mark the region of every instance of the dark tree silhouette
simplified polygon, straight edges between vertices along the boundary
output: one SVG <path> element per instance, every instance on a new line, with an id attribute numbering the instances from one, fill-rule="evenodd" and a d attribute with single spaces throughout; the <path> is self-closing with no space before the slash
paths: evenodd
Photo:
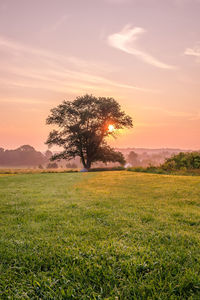
<path id="1" fill-rule="evenodd" d="M 126 163 L 122 154 L 122 153 L 116 151 L 107 145 L 105 138 L 109 136 L 113 136 L 116 137 L 115 130 L 109 130 L 109 125 L 113 125 L 115 129 L 131 128 L 133 126 L 131 117 L 125 114 L 122 110 L 118 102 L 112 98 L 98 97 L 98 98 L 91 95 L 85 95 L 77 98 L 73 101 L 63 101 L 63 103 L 52 109 L 50 114 L 47 119 L 47 124 L 52 125 L 58 125 L 58 130 L 51 131 L 46 142 L 49 146 L 56 145 L 65 148 L 61 153 L 53 155 L 52 160 L 63 159 L 69 160 L 78 156 L 80 157 L 84 168 L 89 169 L 94 162 L 101 161 L 105 163 L 108 162 L 119 162 L 122 164 Z"/>
<path id="2" fill-rule="evenodd" d="M 50 160 L 53 154 L 51 151 L 47 150 L 45 153 L 45 158 L 46 156 L 47 160 Z"/>
<path id="3" fill-rule="evenodd" d="M 48 161 L 44 155 L 40 152 L 35 150 L 32 146 L 28 145 L 23 145 L 18 148 L 13 150 L 5 150 L 2 148 L 0 148 L 0 165 L 3 166 L 13 166 L 11 167 L 20 166 L 25 166 L 27 167 L 36 166 L 40 164 L 42 165 Z"/>
<path id="4" fill-rule="evenodd" d="M 139 163 L 138 154 L 133 151 L 131 151 L 128 156 L 127 159 L 128 162 L 132 164 L 132 166 L 137 166 Z"/>
<path id="5" fill-rule="evenodd" d="M 50 163 L 47 165 L 47 169 L 57 169 L 58 168 L 58 164 L 56 163 Z"/>

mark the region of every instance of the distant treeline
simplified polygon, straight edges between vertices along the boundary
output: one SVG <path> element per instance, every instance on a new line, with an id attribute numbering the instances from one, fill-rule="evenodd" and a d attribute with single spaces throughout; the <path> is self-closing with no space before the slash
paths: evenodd
<path id="1" fill-rule="evenodd" d="M 169 158 L 175 154 L 177 152 L 170 151 L 158 150 L 157 152 L 150 149 L 144 149 L 147 151 L 141 152 L 137 152 L 137 148 L 135 151 L 131 151 L 125 155 L 127 163 L 130 164 L 131 167 L 147 167 L 151 165 L 158 166 L 163 163 L 164 163 L 167 158 Z M 123 149 L 122 152 L 123 154 Z"/>
<path id="2" fill-rule="evenodd" d="M 195 164 L 195 168 L 200 168 L 198 167 L 199 159 L 199 152 L 184 152 L 188 154 L 184 155 L 183 150 L 182 152 L 177 149 L 170 149 L 167 151 L 163 149 L 159 149 L 153 151 L 150 149 L 139 149 L 135 148 L 134 151 L 130 149 L 116 149 L 121 152 L 122 152 L 126 159 L 127 167 L 140 167 L 145 168 L 151 166 L 159 167 L 159 166 L 163 165 L 163 169 L 173 169 L 171 168 L 177 169 L 181 166 L 183 168 L 194 168 L 193 164 Z M 23 145 L 16 149 L 6 150 L 0 147 L 0 167 L 26 167 L 37 168 L 66 168 L 71 169 L 82 168 L 79 156 L 72 160 L 68 161 L 62 159 L 59 161 L 50 162 L 50 158 L 54 153 L 48 150 L 45 153 L 35 150 L 35 148 L 29 145 Z M 109 163 L 105 164 L 101 162 L 96 162 L 93 166 L 93 168 L 106 167 L 110 168 L 118 166 L 114 163 Z M 142 150 L 146 150 L 143 153 Z"/>
<path id="3" fill-rule="evenodd" d="M 39 165 L 48 164 L 49 160 L 52 155 L 51 151 L 46 151 L 45 154 L 35 150 L 33 146 L 27 145 L 23 145 L 16 149 L 12 150 L 6 150 L 2 148 L 0 148 L 0 166 L 15 167 L 22 166 L 31 167 L 35 167 Z"/>

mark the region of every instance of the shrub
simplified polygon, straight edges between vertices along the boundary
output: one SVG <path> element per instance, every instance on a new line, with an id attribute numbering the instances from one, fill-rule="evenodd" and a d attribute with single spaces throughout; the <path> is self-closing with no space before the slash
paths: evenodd
<path id="1" fill-rule="evenodd" d="M 161 167 L 164 170 L 170 171 L 177 170 L 188 170 L 199 169 L 200 167 L 200 152 L 185 152 L 187 153 L 180 152 L 179 154 L 175 155 L 170 158 L 169 157 Z"/>
<path id="2" fill-rule="evenodd" d="M 111 167 L 105 168 L 107 167 L 103 168 L 104 167 L 100 168 L 93 168 L 87 171 L 91 172 L 106 171 L 118 171 L 125 170 L 125 168 L 121 166 L 117 166 L 119 167 Z"/>
<path id="3" fill-rule="evenodd" d="M 77 169 L 77 165 L 74 163 L 67 163 L 66 166 L 66 168 L 71 169 Z"/>
<path id="4" fill-rule="evenodd" d="M 50 163 L 47 165 L 47 169 L 57 169 L 58 167 L 57 163 L 53 162 L 55 163 Z"/>

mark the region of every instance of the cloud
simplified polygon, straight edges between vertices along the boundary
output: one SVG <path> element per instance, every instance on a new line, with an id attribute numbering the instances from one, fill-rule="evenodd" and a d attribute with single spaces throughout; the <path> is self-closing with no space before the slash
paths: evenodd
<path id="1" fill-rule="evenodd" d="M 55 32 L 59 30 L 66 25 L 66 21 L 70 19 L 71 15 L 67 14 L 63 14 L 65 15 L 60 16 L 54 23 L 50 24 L 49 23 L 47 27 L 47 25 L 42 28 L 40 33 L 43 34 L 45 34 Z"/>
<path id="2" fill-rule="evenodd" d="M 124 84 L 111 80 L 105 78 L 101 76 L 93 75 L 88 73 L 80 72 L 69 70 L 65 71 L 47 68 L 42 69 L 26 68 L 22 70 L 21 68 L 15 68 L 12 66 L 10 66 L 11 73 L 15 76 L 19 76 L 26 79 L 20 80 L 16 80 L 12 81 L 11 79 L 7 80 L 1 78 L 0 81 L 1 83 L 20 87 L 25 87 L 46 89 L 51 90 L 63 92 L 68 91 L 72 91 L 73 87 L 73 93 L 79 92 L 84 89 L 93 90 L 91 89 L 100 90 L 108 90 L 113 87 L 117 89 L 128 89 L 140 91 L 145 92 L 156 92 L 155 90 L 147 89 L 139 87 L 132 85 Z"/>
<path id="3" fill-rule="evenodd" d="M 11 58 L 17 56 L 17 60 L 14 60 L 14 64 L 1 62 L 1 71 L 7 72 L 11 73 L 6 82 L 15 86 L 22 87 L 39 87 L 45 89 L 54 90 L 62 92 L 71 90 L 71 92 L 76 93 L 81 90 L 108 90 L 114 88 L 118 90 L 121 89 L 127 89 L 145 92 L 156 92 L 152 90 L 129 84 L 121 83 L 107 78 L 96 73 L 102 73 L 102 64 L 93 63 L 69 56 L 66 56 L 52 52 L 43 49 L 35 48 L 1 37 L 0 38 L 0 50 L 4 50 L 6 54 L 11 56 Z M 14 78 L 12 83 L 10 78 Z M 16 77 L 20 77 L 20 80 Z M 3 80 L 3 75 L 1 81 Z"/>
<path id="4" fill-rule="evenodd" d="M 185 55 L 191 56 L 195 57 L 197 62 L 199 63 L 200 61 L 200 42 L 199 42 L 192 48 L 186 48 L 184 52 Z"/>
<path id="5" fill-rule="evenodd" d="M 69 15 L 65 15 L 67 14 L 63 15 L 52 27 L 52 30 L 55 31 L 64 24 L 65 24 L 65 22 L 69 17 Z"/>
<path id="6" fill-rule="evenodd" d="M 143 107 L 144 110 L 153 111 L 160 114 L 166 115 L 173 118 L 180 118 L 187 119 L 189 121 L 195 121 L 200 120 L 200 112 L 196 111 L 197 112 L 180 111 L 176 111 L 168 110 L 164 108 L 158 107 L 147 106 Z"/>
<path id="7" fill-rule="evenodd" d="M 158 60 L 158 59 L 143 51 L 138 49 L 135 45 L 135 41 L 137 40 L 139 36 L 146 32 L 143 28 L 137 27 L 135 27 L 131 28 L 130 25 L 126 25 L 120 32 L 116 33 L 113 34 L 108 37 L 108 44 L 111 46 L 127 53 L 135 56 L 141 60 L 149 64 L 162 69 L 176 69 L 176 67 L 164 63 Z M 132 46 L 130 46 L 130 43 L 132 43 Z"/>

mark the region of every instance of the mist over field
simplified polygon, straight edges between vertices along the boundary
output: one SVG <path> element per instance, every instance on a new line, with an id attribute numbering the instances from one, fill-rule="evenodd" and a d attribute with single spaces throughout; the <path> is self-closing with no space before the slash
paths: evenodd
<path id="1" fill-rule="evenodd" d="M 24 145 L 16 149 L 6 149 L 0 148 L 0 167 L 10 167 L 17 168 L 21 167 L 30 168 L 46 168 L 51 163 L 50 159 L 54 152 L 47 150 L 44 152 L 35 150 L 32 146 L 28 145 Z M 183 152 L 190 152 L 193 150 L 169 149 L 157 149 L 135 148 L 116 148 L 116 151 L 120 151 L 124 155 L 129 166 L 139 166 L 146 167 L 150 165 L 154 165 L 156 166 L 162 164 L 168 158 L 178 153 Z M 79 157 L 75 157 L 77 158 L 67 161 L 63 159 L 56 161 L 57 166 L 60 168 L 81 168 L 81 162 Z M 116 164 L 111 163 L 107 163 L 107 164 L 100 162 L 95 163 L 95 167 L 115 166 Z M 131 158 L 129 154 L 134 151 L 135 157 Z"/>

